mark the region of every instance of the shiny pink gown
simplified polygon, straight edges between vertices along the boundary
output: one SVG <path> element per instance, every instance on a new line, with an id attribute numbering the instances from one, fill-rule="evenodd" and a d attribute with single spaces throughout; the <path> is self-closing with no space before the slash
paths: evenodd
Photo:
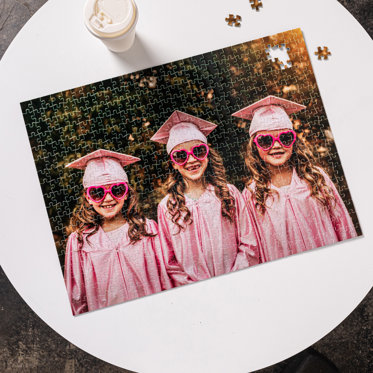
<path id="1" fill-rule="evenodd" d="M 106 232 L 100 227 L 98 231 L 88 238 L 88 243 L 85 236 L 82 248 L 78 247 L 77 235 L 73 232 L 68 239 L 65 261 L 65 281 L 73 313 L 75 315 L 113 305 L 136 298 L 155 293 L 171 288 L 172 284 L 166 272 L 164 264 L 158 235 L 154 237 L 145 237 L 133 244 L 130 243 L 128 235 L 128 223 L 111 232 Z M 147 232 L 157 233 L 157 224 L 151 220 L 147 220 Z"/>
<path id="2" fill-rule="evenodd" d="M 191 212 L 192 224 L 186 226 L 186 230 L 179 230 L 169 217 L 167 206 L 168 195 L 161 201 L 158 208 L 158 216 L 159 232 L 167 270 L 175 285 L 178 286 L 209 278 L 251 266 L 257 264 L 259 252 L 256 233 L 253 223 L 253 219 L 248 215 L 242 195 L 234 186 L 228 184 L 230 192 L 236 202 L 236 218 L 233 224 L 221 215 L 221 201 L 216 197 L 213 186 L 209 185 L 204 193 L 200 196 L 198 200 L 194 200 L 185 195 L 186 205 Z"/>
<path id="3" fill-rule="evenodd" d="M 354 226 L 347 210 L 335 186 L 326 173 L 321 169 L 327 183 L 333 192 L 336 202 L 331 211 L 326 210 L 316 199 L 310 196 L 310 191 L 306 182 L 299 178 L 294 168 L 291 184 L 287 186 L 279 188 L 272 185 L 271 187 L 278 192 L 279 196 L 274 195 L 268 198 L 266 203 L 267 207 L 265 214 L 261 215 L 255 207 L 254 193 L 255 183 L 250 184 L 250 190 L 246 188 L 243 192 L 243 196 L 251 212 L 255 217 L 261 242 L 261 261 L 266 262 L 311 249 L 331 244 L 357 236 Z"/>

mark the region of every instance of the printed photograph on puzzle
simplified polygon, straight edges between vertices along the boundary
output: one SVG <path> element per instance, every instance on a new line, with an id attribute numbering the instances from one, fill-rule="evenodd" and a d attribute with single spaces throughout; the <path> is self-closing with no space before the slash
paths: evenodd
<path id="1" fill-rule="evenodd" d="M 73 314 L 80 314 L 192 283 L 353 238 L 362 234 L 332 133 L 335 123 L 328 123 L 301 29 L 296 29 L 233 46 L 23 102 L 21 106 L 63 275 Z"/>

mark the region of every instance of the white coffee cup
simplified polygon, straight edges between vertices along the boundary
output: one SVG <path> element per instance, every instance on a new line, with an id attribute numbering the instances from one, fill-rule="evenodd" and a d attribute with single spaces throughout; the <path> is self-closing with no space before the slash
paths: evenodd
<path id="1" fill-rule="evenodd" d="M 133 44 L 135 37 L 135 29 L 138 18 L 138 10 L 134 0 L 87 0 L 85 5 L 84 12 L 85 25 L 92 34 L 103 42 L 109 50 L 119 53 L 128 50 Z"/>

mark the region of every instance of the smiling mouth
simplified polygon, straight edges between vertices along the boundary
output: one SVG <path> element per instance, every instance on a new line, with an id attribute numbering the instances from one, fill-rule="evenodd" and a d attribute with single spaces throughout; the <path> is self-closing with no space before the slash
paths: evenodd
<path id="1" fill-rule="evenodd" d="M 198 170 L 201 166 L 200 164 L 193 164 L 195 165 L 191 165 L 187 167 L 184 168 L 188 171 L 192 171 L 191 172 Z"/>
<path id="2" fill-rule="evenodd" d="M 276 152 L 274 152 L 268 155 L 272 156 L 280 156 L 286 153 L 282 151 L 278 151 Z"/>
<path id="3" fill-rule="evenodd" d="M 106 209 L 111 209 L 115 207 L 117 205 L 115 204 L 109 204 L 111 205 L 107 205 L 101 206 L 101 208 Z"/>

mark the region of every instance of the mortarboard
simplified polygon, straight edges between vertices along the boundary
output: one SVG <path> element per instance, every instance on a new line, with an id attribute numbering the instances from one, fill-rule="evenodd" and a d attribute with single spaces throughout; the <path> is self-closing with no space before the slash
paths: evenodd
<path id="1" fill-rule="evenodd" d="M 94 186 L 110 184 L 121 182 L 128 182 L 128 177 L 123 168 L 125 166 L 136 162 L 140 160 L 140 158 L 116 152 L 103 149 L 99 149 L 66 165 L 66 167 L 80 169 L 85 171 L 83 178 L 83 184 L 84 188 L 88 188 L 90 186 Z"/>
<path id="2" fill-rule="evenodd" d="M 292 123 L 289 117 L 290 114 L 297 112 L 306 108 L 306 106 L 284 99 L 274 96 L 267 96 L 267 97 L 232 114 L 232 116 L 239 117 L 245 119 L 252 120 L 249 132 L 250 137 L 258 131 L 268 130 L 289 129 L 293 129 Z"/>
<path id="3" fill-rule="evenodd" d="M 150 140 L 164 144 L 167 144 L 167 151 L 169 155 L 173 148 L 178 145 L 185 142 L 195 140 L 199 140 L 207 144 L 207 140 L 206 136 L 212 132 L 217 126 L 217 125 L 213 123 L 183 112 L 175 110 L 167 120 L 154 135 Z"/>

